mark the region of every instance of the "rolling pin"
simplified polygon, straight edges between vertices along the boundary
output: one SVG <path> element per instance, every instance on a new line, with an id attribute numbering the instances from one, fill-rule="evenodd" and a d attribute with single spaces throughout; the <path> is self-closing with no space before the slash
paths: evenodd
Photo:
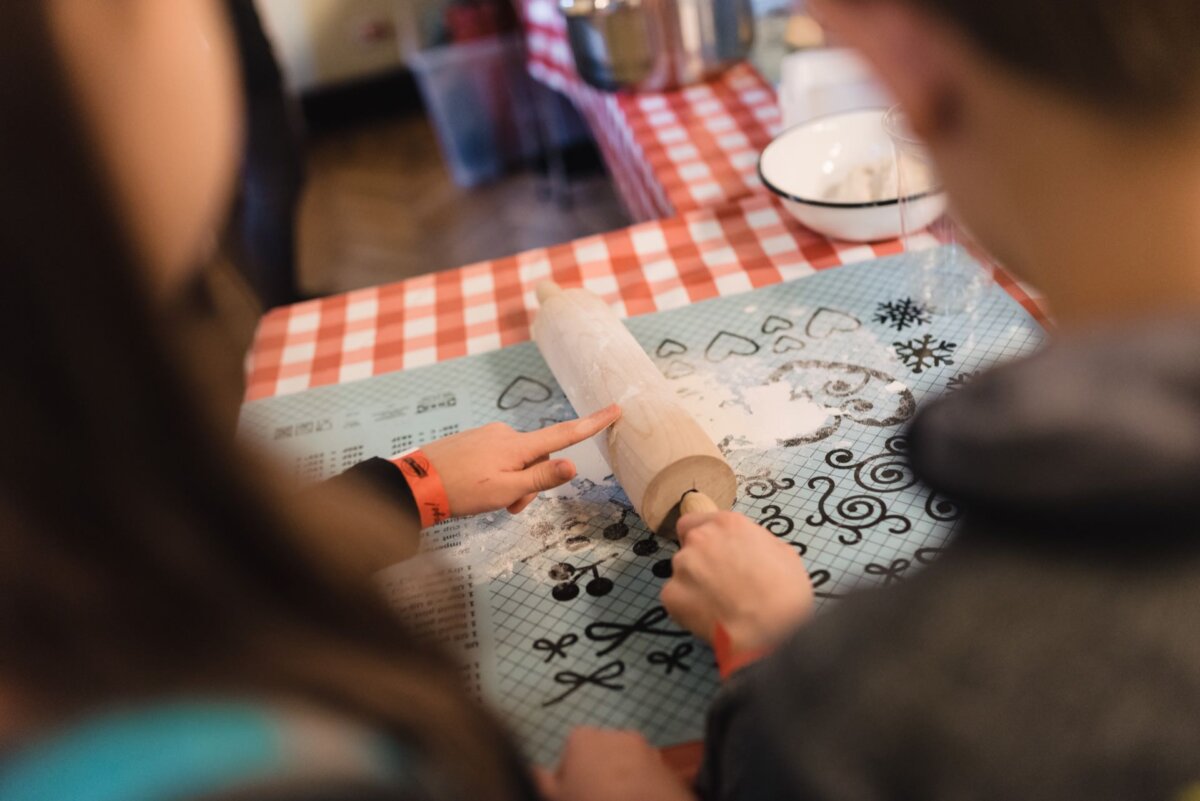
<path id="1" fill-rule="evenodd" d="M 536 287 L 540 308 L 533 324 L 533 340 L 577 413 L 582 417 L 615 403 L 622 407 L 622 417 L 597 439 L 604 458 L 640 516 L 652 532 L 673 536 L 676 522 L 681 514 L 731 509 L 736 497 L 736 476 L 710 437 L 680 404 L 663 376 L 620 320 L 599 297 L 583 289 L 563 290 L 550 281 Z"/>

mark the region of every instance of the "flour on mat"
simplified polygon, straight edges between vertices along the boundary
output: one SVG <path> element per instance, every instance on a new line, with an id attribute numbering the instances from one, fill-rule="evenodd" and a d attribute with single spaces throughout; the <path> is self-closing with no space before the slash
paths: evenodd
<path id="1" fill-rule="evenodd" d="M 762 450 L 777 447 L 781 441 L 815 432 L 823 426 L 832 415 L 840 414 L 839 410 L 827 408 L 807 398 L 797 397 L 789 383 L 777 382 L 740 387 L 729 376 L 715 373 L 696 373 L 673 382 L 680 401 L 715 442 L 724 444 L 733 449 L 749 448 Z"/>

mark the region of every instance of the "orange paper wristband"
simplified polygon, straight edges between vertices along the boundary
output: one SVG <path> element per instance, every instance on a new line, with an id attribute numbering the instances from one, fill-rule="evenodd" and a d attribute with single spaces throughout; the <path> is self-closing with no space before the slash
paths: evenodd
<path id="1" fill-rule="evenodd" d="M 729 633 L 721 623 L 717 622 L 714 627 L 712 644 L 718 667 L 720 678 L 725 681 L 736 672 L 758 661 L 770 653 L 770 649 L 762 649 L 746 651 L 735 651 Z"/>
<path id="2" fill-rule="evenodd" d="M 425 454 L 418 449 L 390 459 L 402 472 L 414 497 L 423 528 L 428 528 L 450 517 L 450 504 L 444 485 L 439 474 Z"/>

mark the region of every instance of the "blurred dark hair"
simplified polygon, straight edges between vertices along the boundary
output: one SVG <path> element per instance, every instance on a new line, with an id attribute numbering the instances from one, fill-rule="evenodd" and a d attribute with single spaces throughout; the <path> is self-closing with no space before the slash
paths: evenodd
<path id="1" fill-rule="evenodd" d="M 3 255 L 0 326 L 5 372 L 0 392 L 0 679 L 42 719 L 63 720 L 99 707 L 178 693 L 233 694 L 312 702 L 366 721 L 400 737 L 458 781 L 467 798 L 510 798 L 512 758 L 500 728 L 483 710 L 466 700 L 458 668 L 413 637 L 373 592 L 365 576 L 348 569 L 349 554 L 386 540 L 412 543 L 416 528 L 364 499 L 299 508 L 272 488 L 252 482 L 246 460 L 218 430 L 180 366 L 170 329 L 149 301 L 143 273 L 120 220 L 57 56 L 43 3 L 22 1 L 0 4 L 0 251 Z"/>
<path id="2" fill-rule="evenodd" d="M 953 22 L 991 54 L 1030 77 L 1040 79 L 1072 95 L 1112 110 L 1138 112 L 1170 112 L 1193 104 L 1200 105 L 1200 3 L 1195 0 L 903 0 Z"/>

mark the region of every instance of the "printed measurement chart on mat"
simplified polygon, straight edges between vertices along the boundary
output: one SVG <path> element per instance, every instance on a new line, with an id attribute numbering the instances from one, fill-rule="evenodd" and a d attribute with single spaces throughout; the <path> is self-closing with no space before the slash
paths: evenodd
<path id="1" fill-rule="evenodd" d="M 1043 338 L 1039 325 L 998 287 L 991 287 L 975 311 L 954 315 L 935 314 L 918 303 L 916 266 L 904 256 L 825 271 L 802 280 L 629 320 L 629 328 L 739 474 L 738 509 L 793 545 L 806 560 L 822 607 L 853 590 L 904 581 L 938 556 L 958 516 L 955 505 L 920 486 L 908 466 L 904 428 L 924 400 L 962 387 L 982 369 L 1035 350 Z M 535 761 L 552 762 L 569 728 L 582 724 L 636 728 L 660 746 L 698 739 L 718 680 L 712 652 L 669 621 L 657 598 L 678 545 L 649 534 L 592 444 L 571 449 L 581 474 L 568 486 L 542 497 L 520 516 L 501 512 L 443 524 L 423 534 L 421 555 L 377 575 L 384 592 L 460 655 L 472 687 L 503 714 Z M 487 354 L 248 404 L 242 416 L 242 436 L 275 452 L 301 481 L 324 479 L 369 456 L 390 456 L 427 441 L 496 420 L 527 431 L 576 416 L 532 342 Z"/>

